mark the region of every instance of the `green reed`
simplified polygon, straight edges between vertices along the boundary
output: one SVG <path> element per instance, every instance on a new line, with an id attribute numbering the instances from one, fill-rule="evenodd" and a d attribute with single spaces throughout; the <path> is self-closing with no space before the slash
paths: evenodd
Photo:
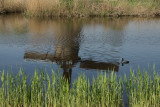
<path id="1" fill-rule="evenodd" d="M 129 78 L 128 82 L 126 78 L 125 85 L 126 83 L 127 92 L 129 100 L 129 104 L 134 107 L 138 106 L 140 107 L 144 106 L 145 107 L 149 107 L 154 106 L 159 107 L 160 105 L 160 76 L 159 74 L 155 72 L 155 65 L 153 69 L 152 76 L 150 73 L 152 72 L 147 72 L 143 71 L 143 74 L 138 68 L 138 73 L 136 73 L 133 71 L 131 71 L 131 73 L 129 77 Z"/>
<path id="2" fill-rule="evenodd" d="M 76 106 L 80 106 L 84 107 L 89 106 L 116 107 L 120 107 L 124 106 L 123 93 L 126 88 L 130 106 L 144 106 L 148 107 L 153 106 L 160 106 L 160 76 L 156 73 L 154 68 L 153 72 L 141 72 L 139 68 L 138 72 L 130 71 L 130 76 L 127 78 L 125 75 L 124 78 L 118 77 L 115 72 L 105 73 L 101 73 L 95 78 L 94 76 L 91 82 L 85 75 L 80 75 L 71 85 L 67 79 L 60 75 L 56 73 L 52 70 L 52 74 L 50 75 L 43 71 L 43 70 L 39 72 L 36 68 L 35 71 L 35 75 L 30 78 L 24 73 L 23 69 L 20 69 L 17 75 L 13 76 L 13 73 L 9 73 L 2 70 L 0 77 L 1 78 L 0 85 L 0 106 L 3 107 L 40 107 L 44 107 L 68 106 L 72 107 Z"/>

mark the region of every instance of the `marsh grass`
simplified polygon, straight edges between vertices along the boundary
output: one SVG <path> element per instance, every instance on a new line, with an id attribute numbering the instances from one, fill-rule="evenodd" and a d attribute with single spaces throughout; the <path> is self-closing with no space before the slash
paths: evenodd
<path id="1" fill-rule="evenodd" d="M 0 76 L 1 80 L 0 91 L 0 106 L 3 107 L 40 107 L 44 107 L 69 106 L 73 107 L 76 106 L 80 106 L 84 107 L 89 106 L 95 106 L 120 107 L 124 106 L 123 95 L 124 90 L 127 90 L 128 100 L 129 98 L 129 105 L 134 107 L 135 106 L 146 106 L 144 107 L 156 106 L 158 107 L 160 103 L 160 76 L 154 70 L 152 73 L 153 75 L 148 74 L 148 72 L 143 72 L 143 75 L 140 70 L 137 72 L 131 71 L 129 77 L 124 76 L 124 78 L 118 77 L 116 73 L 112 72 L 108 74 L 104 73 L 99 74 L 96 79 L 94 76 L 91 82 L 85 75 L 80 75 L 72 84 L 68 83 L 68 80 L 52 70 L 52 74 L 50 75 L 43 71 L 39 72 L 36 68 L 34 76 L 33 76 L 28 80 L 29 77 L 24 73 L 23 69 L 20 69 L 17 75 L 13 76 L 13 73 L 6 73 L 3 69 Z"/>
<path id="2" fill-rule="evenodd" d="M 147 16 L 160 15 L 160 6 L 159 0 L 0 0 L 0 13 L 8 13 L 19 12 L 23 13 L 27 16 L 39 16 L 39 17 L 43 16 L 47 17 L 56 16 L 75 17 L 80 17 L 99 16 L 121 16 L 125 15 L 138 16 L 142 15 L 143 16 Z"/>
<path id="3" fill-rule="evenodd" d="M 136 73 L 133 71 L 130 72 L 130 75 L 128 80 L 126 79 L 126 75 L 124 80 L 126 80 L 125 83 L 127 90 L 127 92 L 129 100 L 129 104 L 133 107 L 149 107 L 153 106 L 158 107 L 160 106 L 160 76 L 159 74 L 155 72 L 155 67 L 154 65 L 153 71 L 154 72 L 150 73 L 143 71 L 143 72 L 139 69 L 138 68 L 138 73 Z"/>

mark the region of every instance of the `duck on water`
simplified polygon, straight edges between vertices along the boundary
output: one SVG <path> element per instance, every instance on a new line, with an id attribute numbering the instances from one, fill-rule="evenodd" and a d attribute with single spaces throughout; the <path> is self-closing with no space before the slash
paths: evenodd
<path id="1" fill-rule="evenodd" d="M 121 58 L 121 62 L 120 63 L 123 67 L 124 64 L 128 64 L 130 62 L 126 60 L 123 59 L 125 58 Z"/>

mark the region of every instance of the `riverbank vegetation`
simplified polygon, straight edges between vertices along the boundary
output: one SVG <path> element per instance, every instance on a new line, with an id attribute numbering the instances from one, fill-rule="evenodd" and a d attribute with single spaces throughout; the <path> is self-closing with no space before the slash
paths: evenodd
<path id="1" fill-rule="evenodd" d="M 48 17 L 55 16 L 80 17 L 99 16 L 156 16 L 160 15 L 160 1 L 158 0 L 0 0 L 0 14 L 9 13 L 22 13 L 26 15 L 27 16 L 43 16 Z"/>
<path id="2" fill-rule="evenodd" d="M 13 75 L 13 73 L 8 73 L 2 70 L 0 77 L 1 79 L 0 84 L 0 106 L 3 107 L 9 106 L 13 107 L 42 107 L 46 107 L 67 106 L 65 107 L 72 106 L 70 107 L 79 106 L 83 107 L 88 106 L 95 106 L 120 107 L 124 106 L 125 101 L 129 106 L 136 107 L 140 107 L 144 106 L 147 107 L 156 106 L 156 107 L 160 106 L 160 75 L 154 71 L 152 72 L 145 72 L 139 71 L 135 72 L 130 70 L 130 76 L 128 77 L 125 76 L 122 78 L 118 76 L 114 72 L 101 74 L 96 77 L 98 78 L 93 78 L 91 82 L 85 75 L 78 76 L 78 79 L 73 82 L 73 84 L 68 82 L 69 80 L 56 73 L 52 69 L 52 76 L 44 72 L 40 72 L 37 70 L 35 70 L 35 74 L 29 79 L 30 77 L 24 73 L 22 69 L 20 69 L 18 75 Z M 127 94 L 127 98 L 122 97 L 125 94 Z M 128 99 L 127 101 L 124 99 Z"/>

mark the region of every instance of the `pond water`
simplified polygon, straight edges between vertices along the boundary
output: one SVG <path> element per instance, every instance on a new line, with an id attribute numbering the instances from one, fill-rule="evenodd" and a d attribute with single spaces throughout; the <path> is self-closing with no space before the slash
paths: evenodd
<path id="1" fill-rule="evenodd" d="M 160 18 L 131 18 L 127 17 L 117 18 L 71 18 L 73 19 L 63 18 L 42 19 L 34 18 L 27 18 L 20 15 L 7 15 L 5 16 L 0 16 L 0 70 L 4 69 L 8 71 L 12 69 L 14 74 L 16 74 L 19 67 L 23 67 L 24 71 L 31 75 L 35 74 L 34 73 L 34 69 L 45 68 L 49 74 L 51 72 L 51 68 L 56 71 L 57 68 L 61 69 L 63 75 L 67 77 L 71 77 L 71 82 L 75 79 L 82 73 L 86 74 L 90 78 L 97 75 L 100 70 L 110 70 L 114 69 L 117 74 L 123 76 L 123 74 L 129 75 L 130 71 L 130 68 L 137 70 L 138 65 L 140 69 L 148 69 L 148 63 L 151 69 L 155 63 L 157 73 L 160 71 Z M 121 57 L 131 62 L 123 65 L 119 64 Z"/>

